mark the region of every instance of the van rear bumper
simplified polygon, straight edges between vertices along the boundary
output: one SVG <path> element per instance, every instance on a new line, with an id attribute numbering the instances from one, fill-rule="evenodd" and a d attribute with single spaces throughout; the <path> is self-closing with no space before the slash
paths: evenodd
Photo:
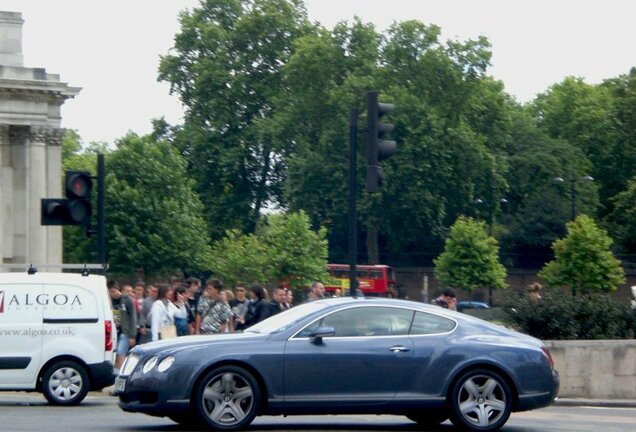
<path id="1" fill-rule="evenodd" d="M 96 391 L 112 385 L 114 384 L 115 378 L 113 363 L 110 361 L 105 361 L 105 362 L 96 364 L 92 364 L 88 365 L 90 376 L 91 374 L 91 390 Z"/>

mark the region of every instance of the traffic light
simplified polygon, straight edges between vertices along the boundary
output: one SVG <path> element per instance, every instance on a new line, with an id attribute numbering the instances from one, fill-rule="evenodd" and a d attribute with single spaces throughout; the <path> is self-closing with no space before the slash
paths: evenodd
<path id="1" fill-rule="evenodd" d="M 379 166 L 379 162 L 392 156 L 397 152 L 397 142 L 390 140 L 383 140 L 385 134 L 391 132 L 394 128 L 394 124 L 384 123 L 380 123 L 380 118 L 394 110 L 394 104 L 380 103 L 378 100 L 378 91 L 371 91 L 367 93 L 367 165 L 366 188 L 368 192 L 378 192 L 381 188 L 384 175 L 383 169 Z"/>
<path id="2" fill-rule="evenodd" d="M 89 225 L 92 214 L 91 196 L 92 186 L 92 179 L 89 172 L 77 171 L 66 171 L 65 182 L 65 193 L 66 199 L 57 198 L 41 200 L 41 225 Z"/>

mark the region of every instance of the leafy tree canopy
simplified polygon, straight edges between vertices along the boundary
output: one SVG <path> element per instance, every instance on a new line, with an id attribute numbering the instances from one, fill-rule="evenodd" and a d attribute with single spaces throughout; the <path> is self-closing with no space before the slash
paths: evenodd
<path id="1" fill-rule="evenodd" d="M 472 218 L 461 216 L 452 227 L 443 252 L 435 261 L 434 273 L 436 278 L 445 285 L 456 288 L 464 289 L 471 292 L 479 288 L 487 288 L 501 289 L 507 287 L 505 280 L 507 270 L 498 262 L 498 247 L 497 242 L 494 238 L 487 235 L 485 223 L 473 220 Z"/>
<path id="2" fill-rule="evenodd" d="M 154 141 L 149 137 L 130 133 L 117 142 L 117 149 L 111 153 L 107 161 L 106 194 L 106 225 L 108 260 L 114 272 L 129 274 L 141 268 L 148 274 L 182 271 L 200 271 L 209 269 L 211 253 L 207 224 L 202 217 L 203 209 L 198 197 L 193 190 L 193 182 L 186 176 L 186 162 L 171 145 L 163 141 Z"/>
<path id="3" fill-rule="evenodd" d="M 545 265 L 539 274 L 552 287 L 568 287 L 572 289 L 573 295 L 577 293 L 585 294 L 615 291 L 619 285 L 625 282 L 624 272 L 618 260 L 612 255 L 610 248 L 612 241 L 604 230 L 600 229 L 592 219 L 584 214 L 567 224 L 567 236 L 554 242 L 553 246 L 555 259 Z"/>

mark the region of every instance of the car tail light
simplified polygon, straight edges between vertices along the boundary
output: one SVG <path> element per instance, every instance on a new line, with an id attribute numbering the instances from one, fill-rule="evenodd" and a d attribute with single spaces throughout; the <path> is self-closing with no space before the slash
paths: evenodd
<path id="1" fill-rule="evenodd" d="M 542 346 L 541 348 L 543 353 L 547 359 L 550 366 L 552 368 L 554 367 L 554 363 L 553 359 L 549 350 L 546 346 Z"/>
<path id="2" fill-rule="evenodd" d="M 111 351 L 113 347 L 112 340 L 112 322 L 110 321 L 106 321 L 104 322 L 105 326 L 105 351 Z"/>

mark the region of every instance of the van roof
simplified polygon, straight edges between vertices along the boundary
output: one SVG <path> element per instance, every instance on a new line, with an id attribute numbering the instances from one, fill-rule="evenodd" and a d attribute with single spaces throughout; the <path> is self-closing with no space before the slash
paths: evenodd
<path id="1" fill-rule="evenodd" d="M 42 272 L 38 272 L 34 274 L 28 274 L 25 272 L 2 272 L 0 275 L 0 283 L 53 283 L 60 284 L 69 283 L 86 285 L 87 284 L 102 284 L 105 286 L 106 276 L 93 274 L 85 276 L 79 273 Z"/>

